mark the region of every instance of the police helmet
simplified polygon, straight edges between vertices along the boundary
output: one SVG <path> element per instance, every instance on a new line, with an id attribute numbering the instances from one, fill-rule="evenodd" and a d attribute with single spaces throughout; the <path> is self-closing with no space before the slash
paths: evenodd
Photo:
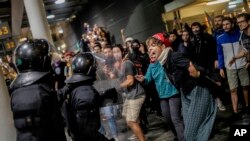
<path id="1" fill-rule="evenodd" d="M 73 62 L 72 60 L 72 65 L 73 75 L 75 74 L 79 74 L 92 77 L 95 77 L 96 69 L 96 61 L 94 57 L 91 53 L 81 53 L 74 57 Z"/>
<path id="2" fill-rule="evenodd" d="M 14 62 L 16 67 L 19 72 L 27 72 L 32 71 L 45 72 L 50 70 L 51 68 L 51 64 L 50 47 L 49 43 L 46 40 L 42 39 L 31 39 L 26 41 L 17 47 L 14 52 Z"/>

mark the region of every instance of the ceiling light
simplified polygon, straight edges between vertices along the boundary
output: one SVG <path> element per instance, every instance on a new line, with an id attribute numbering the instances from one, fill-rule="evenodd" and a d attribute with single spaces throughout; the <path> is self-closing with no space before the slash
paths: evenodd
<path id="1" fill-rule="evenodd" d="M 55 3 L 56 4 L 61 4 L 65 2 L 65 0 L 56 0 Z"/>
<path id="2" fill-rule="evenodd" d="M 228 8 L 235 8 L 237 6 L 235 5 L 229 5 Z"/>
<path id="3" fill-rule="evenodd" d="M 60 48 L 66 48 L 66 45 L 64 44 L 60 46 L 62 47 Z"/>
<path id="4" fill-rule="evenodd" d="M 53 14 L 50 15 L 49 16 L 48 14 L 47 19 L 51 19 L 55 18 L 55 15 Z"/>
<path id="5" fill-rule="evenodd" d="M 59 29 L 58 32 L 58 33 L 62 34 L 63 33 L 63 29 Z"/>
<path id="6" fill-rule="evenodd" d="M 229 2 L 231 0 L 217 0 L 215 1 L 207 2 L 206 5 L 212 5 L 222 3 Z"/>

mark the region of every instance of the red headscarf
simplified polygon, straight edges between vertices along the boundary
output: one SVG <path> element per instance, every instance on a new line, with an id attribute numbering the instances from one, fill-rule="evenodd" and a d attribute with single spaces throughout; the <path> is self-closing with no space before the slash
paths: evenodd
<path id="1" fill-rule="evenodd" d="M 62 56 L 67 57 L 68 56 L 73 57 L 74 55 L 74 53 L 70 51 L 67 52 Z"/>
<path id="2" fill-rule="evenodd" d="M 171 44 L 169 40 L 167 40 L 169 39 L 165 37 L 163 33 L 157 33 L 152 36 L 152 37 L 157 39 L 161 41 L 161 42 L 165 44 L 166 47 L 171 47 Z"/>

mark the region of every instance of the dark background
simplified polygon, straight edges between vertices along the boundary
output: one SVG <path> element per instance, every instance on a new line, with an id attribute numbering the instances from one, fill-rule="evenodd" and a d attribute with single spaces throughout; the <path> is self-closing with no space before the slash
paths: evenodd
<path id="1" fill-rule="evenodd" d="M 164 4 L 173 1 L 171 0 L 91 0 L 84 6 L 82 11 L 78 14 L 76 19 L 72 23 L 74 29 L 76 33 L 78 38 L 80 38 L 82 33 L 82 28 L 83 22 L 88 22 L 92 28 L 95 23 L 99 26 L 104 27 L 109 31 L 112 38 L 113 43 L 122 43 L 121 40 L 120 29 L 125 28 L 125 37 L 131 37 L 139 39 L 140 41 L 144 41 L 150 36 L 155 33 L 164 31 L 164 24 L 161 17 L 161 14 L 164 13 Z"/>

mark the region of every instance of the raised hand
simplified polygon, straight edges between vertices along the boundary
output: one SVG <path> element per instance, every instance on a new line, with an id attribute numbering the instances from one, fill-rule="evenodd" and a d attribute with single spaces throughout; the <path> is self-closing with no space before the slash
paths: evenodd
<path id="1" fill-rule="evenodd" d="M 189 75 L 195 78 L 198 78 L 200 75 L 200 71 L 198 71 L 192 63 L 193 62 L 190 62 L 188 70 L 189 71 Z"/>

